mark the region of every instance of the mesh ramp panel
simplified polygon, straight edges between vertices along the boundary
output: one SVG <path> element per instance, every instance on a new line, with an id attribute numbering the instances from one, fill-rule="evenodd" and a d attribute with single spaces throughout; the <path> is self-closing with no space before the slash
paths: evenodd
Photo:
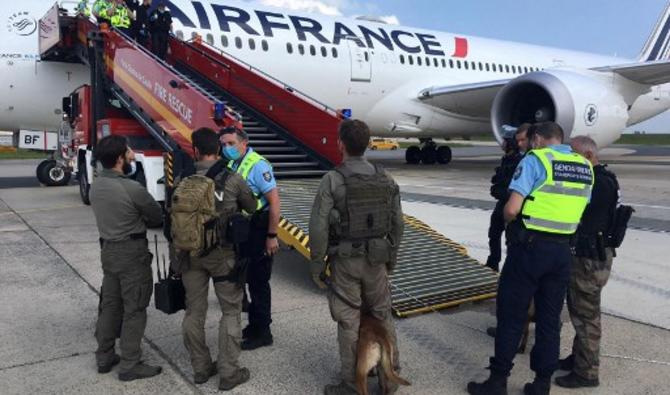
<path id="1" fill-rule="evenodd" d="M 394 273 L 390 276 L 393 313 L 400 318 L 454 306 L 467 302 L 486 299 L 495 297 L 498 277 L 495 273 L 467 255 L 467 250 L 461 245 L 449 239 L 414 217 L 405 214 L 405 228 L 398 255 L 398 260 Z M 309 257 L 308 241 L 308 228 L 310 212 L 319 181 L 315 179 L 294 179 L 278 181 L 282 207 L 282 219 L 280 225 L 280 237 L 283 242 L 294 247 L 305 257 Z"/>

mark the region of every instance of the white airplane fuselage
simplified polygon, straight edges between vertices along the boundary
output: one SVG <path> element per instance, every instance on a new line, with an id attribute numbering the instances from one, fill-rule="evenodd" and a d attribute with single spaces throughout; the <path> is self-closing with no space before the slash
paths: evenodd
<path id="1" fill-rule="evenodd" d="M 366 120 L 375 135 L 394 137 L 448 137 L 490 132 L 492 128 L 489 116 L 469 116 L 443 110 L 419 101 L 418 94 L 425 88 L 512 79 L 532 71 L 547 69 L 561 69 L 605 79 L 612 77 L 595 75 L 589 68 L 633 62 L 625 59 L 496 40 L 390 25 L 362 20 L 320 16 L 232 1 L 199 1 L 173 0 L 170 5 L 173 18 L 173 33 L 187 40 L 197 33 L 205 41 L 294 88 L 335 109 L 351 109 L 353 117 Z M 37 35 L 17 31 L 25 22 L 8 32 L 0 48 L 0 129 L 56 129 L 60 121 L 61 98 L 89 79 L 89 70 L 83 65 L 38 62 Z M 670 89 L 667 84 L 651 88 L 633 83 L 612 85 L 621 96 L 634 98 L 628 103 L 627 126 L 648 119 L 670 108 Z M 6 6 L 10 14 L 27 11 L 26 18 L 39 19 L 52 4 L 48 1 L 33 0 L 14 6 Z M 612 143 L 622 130 L 616 130 L 598 142 Z M 15 60 L 1 58 L 7 56 L 21 56 Z"/>

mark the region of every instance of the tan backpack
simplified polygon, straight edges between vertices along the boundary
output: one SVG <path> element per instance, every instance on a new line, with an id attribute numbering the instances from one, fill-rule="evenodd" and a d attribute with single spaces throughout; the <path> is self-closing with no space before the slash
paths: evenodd
<path id="1" fill-rule="evenodd" d="M 215 203 L 215 182 L 209 177 L 201 175 L 192 175 L 181 180 L 173 194 L 171 202 L 171 234 L 174 247 L 179 251 L 188 251 L 191 257 L 200 257 L 205 255 L 218 245 L 217 213 Z"/>

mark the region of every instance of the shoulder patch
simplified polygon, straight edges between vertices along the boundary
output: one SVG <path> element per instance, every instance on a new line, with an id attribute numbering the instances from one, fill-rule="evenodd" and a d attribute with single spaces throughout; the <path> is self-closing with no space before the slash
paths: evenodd
<path id="1" fill-rule="evenodd" d="M 268 171 L 263 173 L 263 179 L 267 182 L 268 182 L 272 181 L 273 177 L 271 172 Z"/>
<path id="2" fill-rule="evenodd" d="M 521 176 L 523 170 L 523 166 L 519 165 L 518 165 L 513 176 L 513 179 L 516 180 Z"/>

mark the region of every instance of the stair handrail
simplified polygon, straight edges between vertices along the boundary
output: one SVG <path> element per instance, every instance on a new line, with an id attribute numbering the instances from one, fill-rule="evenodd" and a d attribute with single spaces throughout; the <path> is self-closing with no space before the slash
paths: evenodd
<path id="1" fill-rule="evenodd" d="M 220 54 L 230 58 L 249 69 L 251 71 L 261 75 L 266 79 L 281 87 L 288 92 L 301 97 L 312 104 L 318 107 L 322 107 L 326 111 L 337 117 L 341 117 L 342 113 L 306 93 L 299 90 L 263 71 L 238 58 L 231 54 L 203 40 L 195 38 L 192 38 L 183 42 L 190 44 L 197 41 L 198 43 L 207 47 Z M 216 59 L 213 59 L 209 54 L 199 51 L 205 56 L 215 61 L 221 62 Z M 197 46 L 191 46 L 197 50 Z M 230 67 L 224 64 L 223 65 Z"/>

